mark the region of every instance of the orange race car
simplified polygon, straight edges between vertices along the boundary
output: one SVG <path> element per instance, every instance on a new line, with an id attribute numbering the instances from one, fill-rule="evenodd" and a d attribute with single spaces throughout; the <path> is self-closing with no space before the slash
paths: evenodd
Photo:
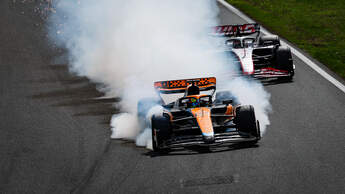
<path id="1" fill-rule="evenodd" d="M 225 92 L 220 92 L 215 95 L 216 87 L 216 77 L 203 78 L 178 80 L 154 82 L 154 86 L 160 97 L 160 103 L 164 108 L 162 112 L 156 113 L 151 117 L 151 122 L 148 122 L 152 129 L 152 145 L 154 151 L 166 151 L 172 148 L 192 146 L 206 146 L 208 147 L 241 142 L 256 143 L 260 138 L 260 131 L 259 122 L 256 118 L 253 106 L 249 105 L 236 105 L 232 99 L 223 99 Z M 138 106 L 139 117 L 145 118 L 148 111 L 155 103 L 153 100 L 148 99 L 139 101 Z"/>

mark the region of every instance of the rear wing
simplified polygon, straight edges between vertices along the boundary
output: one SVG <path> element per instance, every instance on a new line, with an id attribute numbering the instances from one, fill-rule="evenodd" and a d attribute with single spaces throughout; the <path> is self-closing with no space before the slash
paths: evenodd
<path id="1" fill-rule="evenodd" d="M 218 36 L 239 36 L 250 35 L 256 33 L 258 33 L 258 37 L 260 33 L 260 25 L 256 23 L 249 23 L 251 24 L 233 25 L 226 25 L 218 26 L 214 27 L 214 30 L 212 34 Z"/>
<path id="2" fill-rule="evenodd" d="M 157 92 L 165 94 L 176 93 L 184 93 L 187 87 L 188 86 L 193 83 L 200 88 L 200 91 L 210 90 L 212 89 L 216 89 L 216 78 L 214 77 L 208 77 L 204 78 L 198 78 L 188 79 L 176 80 L 160 81 L 154 82 L 154 88 L 155 88 Z"/>

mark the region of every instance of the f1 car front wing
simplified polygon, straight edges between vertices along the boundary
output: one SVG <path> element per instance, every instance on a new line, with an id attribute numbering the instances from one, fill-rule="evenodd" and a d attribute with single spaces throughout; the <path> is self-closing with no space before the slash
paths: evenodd
<path id="1" fill-rule="evenodd" d="M 288 77 L 292 76 L 291 73 L 291 72 L 285 70 L 281 70 L 273 68 L 268 67 L 266 68 L 256 69 L 254 73 L 253 72 L 253 77 L 258 78 L 269 78 L 284 77 Z"/>
<path id="2" fill-rule="evenodd" d="M 253 136 L 248 134 L 243 134 L 237 131 L 232 132 L 218 133 L 214 135 L 214 142 L 210 143 L 206 143 L 204 140 L 202 135 L 198 135 L 182 136 L 173 138 L 166 141 L 161 147 L 162 148 L 176 148 L 180 147 L 199 146 L 206 146 L 210 147 L 223 146 L 236 143 L 243 142 L 249 142 L 259 140 L 259 138 Z"/>

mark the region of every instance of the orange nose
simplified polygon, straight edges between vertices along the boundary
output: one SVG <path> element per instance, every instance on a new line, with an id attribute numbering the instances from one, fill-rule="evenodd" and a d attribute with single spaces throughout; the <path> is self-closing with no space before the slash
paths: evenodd
<path id="1" fill-rule="evenodd" d="M 193 115 L 196 119 L 199 126 L 203 135 L 208 136 L 213 136 L 214 134 L 212 122 L 211 117 L 211 113 L 209 108 L 203 107 L 198 107 L 200 108 L 195 108 L 191 109 L 191 111 Z"/>

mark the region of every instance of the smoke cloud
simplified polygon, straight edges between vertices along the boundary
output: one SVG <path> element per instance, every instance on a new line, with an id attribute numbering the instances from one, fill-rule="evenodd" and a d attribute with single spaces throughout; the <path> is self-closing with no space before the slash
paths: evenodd
<path id="1" fill-rule="evenodd" d="M 254 105 L 263 132 L 269 122 L 267 113 L 270 109 L 269 100 L 269 94 L 265 91 L 260 83 L 245 80 L 241 78 L 232 79 L 230 75 L 236 69 L 229 62 L 223 52 L 216 52 L 219 48 L 214 38 L 208 35 L 210 27 L 217 25 L 217 16 L 218 10 L 216 1 L 212 0 L 193 1 L 189 0 L 168 0 L 164 1 L 152 0 L 101 0 L 97 1 L 91 0 L 76 1 L 60 0 L 55 3 L 56 13 L 51 15 L 49 29 L 52 40 L 61 47 L 67 48 L 70 67 L 71 71 L 86 77 L 95 82 L 100 83 L 105 86 L 100 89 L 108 96 L 120 96 L 123 100 L 120 107 L 124 113 L 114 115 L 111 121 L 112 132 L 112 138 L 123 138 L 135 140 L 138 146 L 150 146 L 151 133 L 149 129 L 141 129 L 136 115 L 137 103 L 140 98 L 149 97 L 156 95 L 153 89 L 153 82 L 158 80 L 181 79 L 197 77 L 216 76 L 219 83 L 216 88 L 225 89 L 231 89 L 241 103 Z"/>

